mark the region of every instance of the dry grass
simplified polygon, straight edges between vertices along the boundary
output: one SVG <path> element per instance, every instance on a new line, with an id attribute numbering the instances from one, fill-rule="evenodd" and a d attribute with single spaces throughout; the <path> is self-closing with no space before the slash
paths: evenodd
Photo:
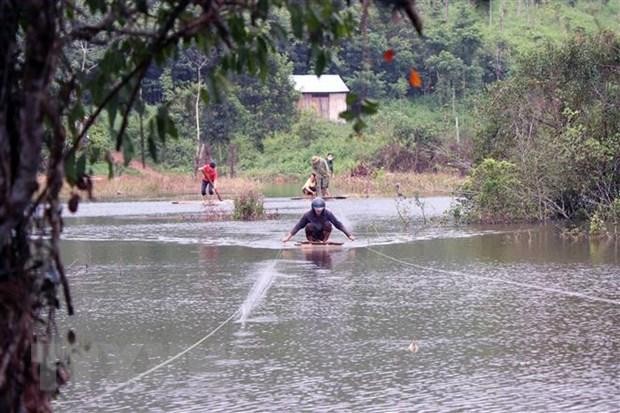
<path id="1" fill-rule="evenodd" d="M 194 178 L 188 175 L 155 174 L 149 174 L 137 176 L 125 175 L 111 179 L 104 177 L 94 177 L 94 198 L 100 200 L 153 199 L 170 198 L 187 199 L 197 199 L 201 198 L 200 191 L 201 181 L 200 177 Z M 232 198 L 251 190 L 260 191 L 261 185 L 253 180 L 241 178 L 231 178 L 221 177 L 217 182 L 220 194 L 224 198 Z"/>
<path id="2" fill-rule="evenodd" d="M 439 173 L 424 173 L 420 174 L 410 173 L 383 173 L 375 177 L 360 177 L 340 176 L 333 179 L 331 186 L 339 193 L 346 193 L 352 196 L 368 197 L 369 196 L 392 196 L 397 194 L 397 185 L 401 193 L 407 196 L 417 193 L 422 196 L 437 195 L 447 195 L 452 194 L 457 187 L 465 180 L 457 174 L 445 173 L 441 172 Z"/>
<path id="3" fill-rule="evenodd" d="M 200 199 L 200 190 L 201 178 L 183 174 L 161 173 L 147 167 L 147 170 L 135 169 L 133 175 L 127 174 L 110 179 L 102 176 L 93 177 L 94 185 L 94 197 L 99 200 L 156 199 Z M 421 195 L 447 195 L 452 193 L 457 186 L 463 182 L 463 178 L 456 174 L 444 173 L 425 173 L 421 174 L 407 173 L 382 173 L 374 177 L 361 177 L 339 176 L 333 177 L 331 185 L 332 195 L 339 195 L 346 194 L 351 197 L 392 196 L 396 194 L 397 183 L 401 193 L 407 196 L 417 193 Z M 269 179 L 235 178 L 220 177 L 218 181 L 221 197 L 229 199 L 238 197 L 251 191 L 261 193 L 263 188 L 263 184 L 275 184 L 288 182 L 284 177 L 273 177 Z M 69 188 L 63 190 L 63 198 L 68 198 Z"/>

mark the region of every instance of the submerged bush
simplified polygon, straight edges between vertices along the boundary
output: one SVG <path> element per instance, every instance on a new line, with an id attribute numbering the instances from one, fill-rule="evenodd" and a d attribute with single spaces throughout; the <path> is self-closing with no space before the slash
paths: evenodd
<path id="1" fill-rule="evenodd" d="M 611 69 L 619 64 L 620 35 L 612 32 L 601 32 L 595 35 L 577 34 L 569 41 L 558 44 L 550 44 L 521 57 L 511 77 L 491 87 L 480 108 L 481 126 L 475 140 L 475 160 L 491 158 L 508 160 L 517 167 L 522 197 L 535 206 L 534 218 L 539 221 L 558 219 L 586 222 L 596 213 L 605 222 L 613 222 L 613 217 L 607 218 L 608 210 L 613 210 L 612 204 L 620 195 L 620 113 L 617 109 L 620 98 L 620 71 Z"/>
<path id="2" fill-rule="evenodd" d="M 589 226 L 590 233 L 595 235 L 605 233 L 609 236 L 617 236 L 620 234 L 619 230 L 620 224 L 620 196 L 608 204 L 604 203 L 599 204 L 594 214 L 590 217 Z"/>
<path id="3" fill-rule="evenodd" d="M 589 233 L 591 236 L 595 236 L 603 234 L 605 231 L 605 223 L 597 213 L 594 213 L 589 222 Z"/>
<path id="4" fill-rule="evenodd" d="M 253 191 L 247 192 L 234 198 L 234 204 L 233 219 L 238 220 L 254 220 L 263 218 L 265 216 L 264 203 L 262 195 Z"/>
<path id="5" fill-rule="evenodd" d="M 505 161 L 499 161 L 492 159 L 486 159 L 473 170 L 470 176 L 458 191 L 459 197 L 457 201 L 457 206 L 452 210 L 466 221 L 491 223 L 526 220 L 531 217 L 531 206 L 521 192 L 522 187 L 515 164 Z"/>

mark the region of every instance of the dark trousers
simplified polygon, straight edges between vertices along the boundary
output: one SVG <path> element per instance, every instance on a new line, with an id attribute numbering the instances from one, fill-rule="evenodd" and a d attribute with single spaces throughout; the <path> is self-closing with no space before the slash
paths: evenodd
<path id="1" fill-rule="evenodd" d="M 319 226 L 311 223 L 305 226 L 305 230 L 306 236 L 308 241 L 313 242 L 322 242 L 327 241 L 331 233 L 332 229 L 332 225 L 330 222 L 326 222 L 323 226 Z"/>
<path id="2" fill-rule="evenodd" d="M 213 185 L 209 182 L 202 180 L 201 188 L 201 192 L 202 196 L 205 196 L 208 190 L 209 195 L 213 195 L 214 193 Z"/>

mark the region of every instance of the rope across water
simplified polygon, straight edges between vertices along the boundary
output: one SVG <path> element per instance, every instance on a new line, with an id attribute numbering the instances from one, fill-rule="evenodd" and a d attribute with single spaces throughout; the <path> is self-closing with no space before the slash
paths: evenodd
<path id="1" fill-rule="evenodd" d="M 227 324 L 232 321 L 235 317 L 241 315 L 241 306 L 227 318 L 220 323 L 217 327 L 212 330 L 207 334 L 180 352 L 164 361 L 124 382 L 120 383 L 101 394 L 89 400 L 84 405 L 88 406 L 121 389 L 133 383 L 137 382 L 146 376 L 170 364 L 180 358 L 200 345 L 215 334 Z M 281 248 L 274 259 L 276 260 L 281 256 L 283 248 Z"/>
<path id="2" fill-rule="evenodd" d="M 498 278 L 484 276 L 458 271 L 448 270 L 426 266 L 402 260 L 384 253 L 372 247 L 369 241 L 366 249 L 375 254 L 403 265 L 428 271 L 432 271 L 447 274 L 473 278 L 498 283 L 512 285 L 524 288 L 535 289 L 543 291 L 567 296 L 571 296 L 592 301 L 615 305 L 620 305 L 620 301 L 593 296 L 577 292 L 548 287 Z M 239 308 L 207 334 L 182 351 L 162 362 L 130 379 L 115 386 L 96 397 L 86 402 L 86 406 L 90 405 L 106 396 L 140 380 L 146 376 L 168 365 L 199 346 L 216 333 L 237 316 L 241 314 L 241 308 Z M 273 259 L 276 260 L 282 255 L 282 247 Z M 375 233 L 379 234 L 375 227 Z"/>
<path id="3" fill-rule="evenodd" d="M 620 305 L 620 301 L 590 295 L 581 293 L 533 284 L 520 282 L 493 277 L 489 277 L 458 271 L 446 270 L 438 268 L 430 267 L 417 264 L 402 260 L 379 251 L 368 244 L 367 249 L 373 253 L 398 263 L 415 268 L 447 274 L 479 279 L 492 282 L 513 285 L 525 288 L 535 289 L 543 291 L 586 299 L 592 301 L 615 305 Z M 378 233 L 375 227 L 375 232 Z"/>

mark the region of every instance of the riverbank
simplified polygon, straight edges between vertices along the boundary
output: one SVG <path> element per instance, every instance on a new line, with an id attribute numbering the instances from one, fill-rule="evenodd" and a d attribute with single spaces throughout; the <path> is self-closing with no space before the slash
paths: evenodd
<path id="1" fill-rule="evenodd" d="M 162 199 L 174 198 L 185 199 L 198 197 L 200 192 L 200 177 L 193 177 L 188 174 L 182 174 L 161 172 L 148 168 L 144 169 L 138 168 L 129 173 L 109 179 L 104 176 L 93 176 L 95 200 L 115 200 Z M 342 175 L 333 177 L 330 188 L 333 195 L 343 195 L 354 197 L 394 196 L 399 192 L 407 196 L 418 194 L 422 196 L 441 195 L 449 195 L 462 183 L 464 178 L 450 173 L 382 173 L 372 177 L 353 177 Z M 297 190 L 303 183 L 303 179 L 297 177 L 275 176 L 267 176 L 259 178 L 241 177 L 230 178 L 226 177 L 219 178 L 217 184 L 223 198 L 233 198 L 250 191 L 265 193 L 271 187 L 282 185 L 290 187 L 290 196 L 300 195 Z"/>

